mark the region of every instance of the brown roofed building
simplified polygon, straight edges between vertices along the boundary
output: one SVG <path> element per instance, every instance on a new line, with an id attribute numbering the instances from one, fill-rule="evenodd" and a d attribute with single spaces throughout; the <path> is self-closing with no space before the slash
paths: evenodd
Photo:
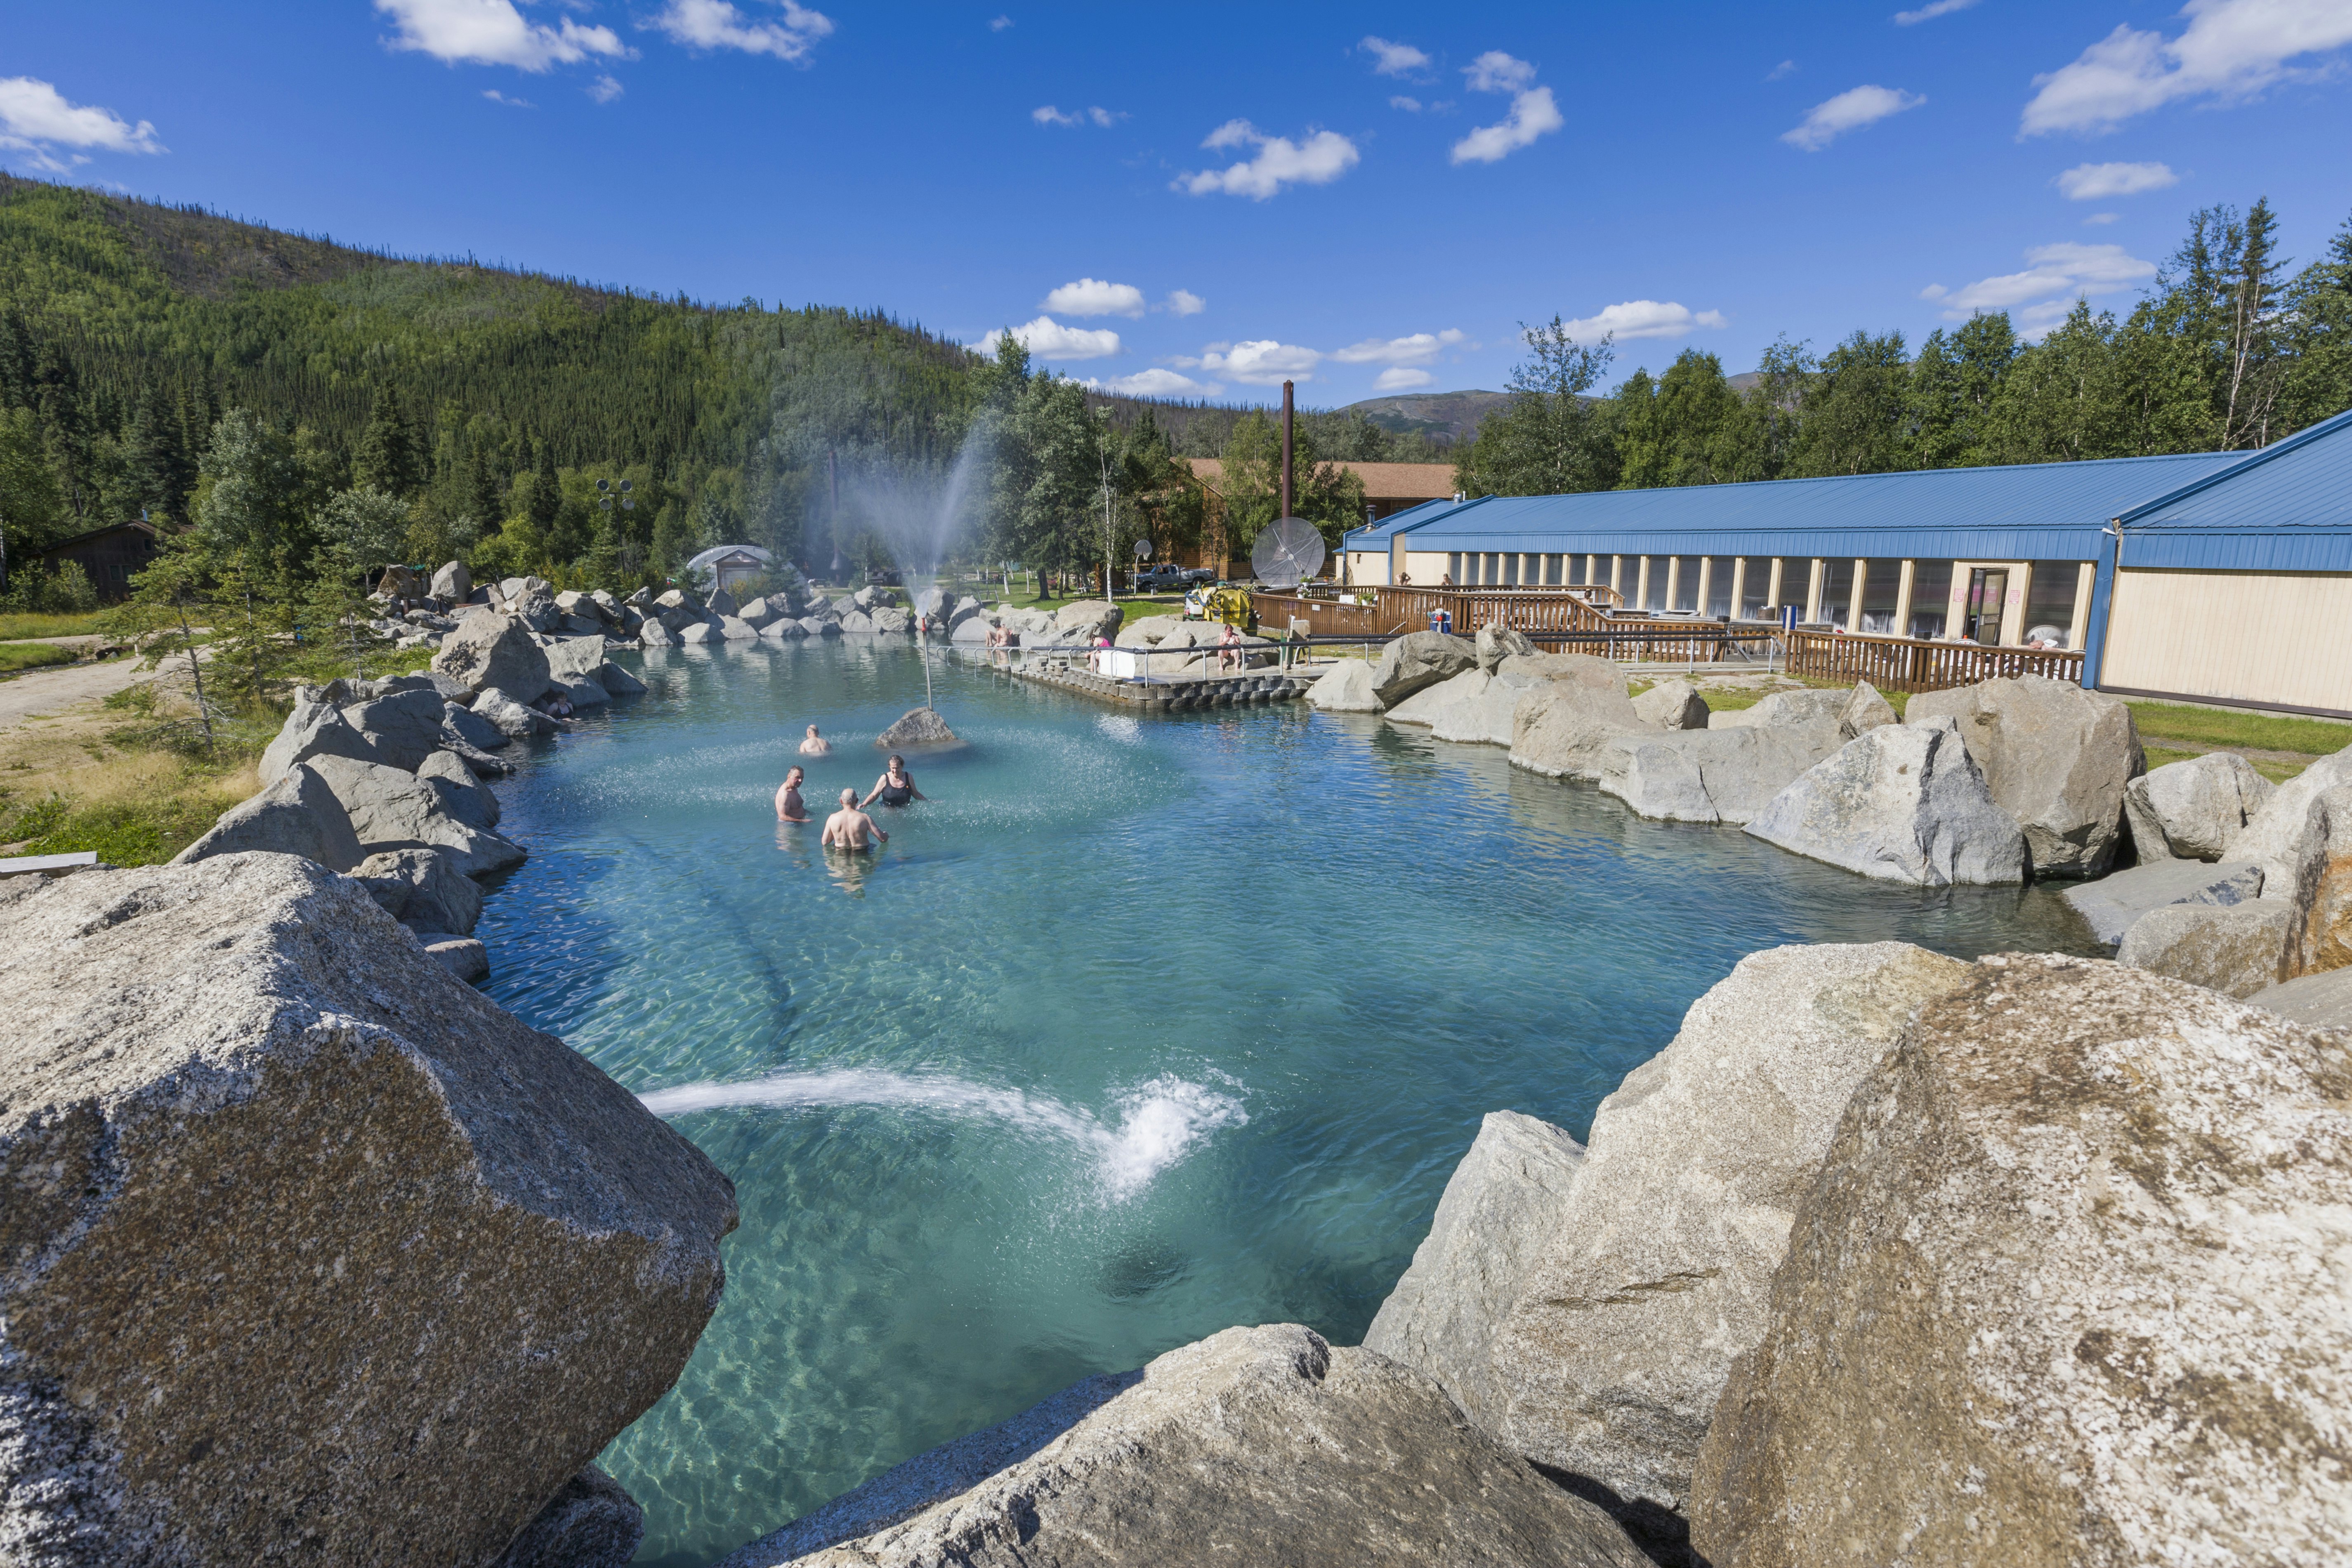
<path id="1" fill-rule="evenodd" d="M 68 539 L 40 552 L 38 559 L 44 570 L 54 571 L 67 562 L 74 562 L 84 572 L 101 602 L 118 602 L 131 595 L 131 576 L 146 569 L 158 550 L 156 528 L 147 522 L 138 521 L 108 526 Z"/>

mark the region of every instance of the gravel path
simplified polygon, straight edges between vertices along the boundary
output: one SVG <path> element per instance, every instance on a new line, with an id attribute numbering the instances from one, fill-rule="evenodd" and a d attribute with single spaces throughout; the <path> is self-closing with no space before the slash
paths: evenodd
<path id="1" fill-rule="evenodd" d="M 55 712 L 84 701 L 100 699 L 157 673 L 141 670 L 135 658 L 125 657 L 101 662 L 33 669 L 0 681 L 0 728 Z"/>

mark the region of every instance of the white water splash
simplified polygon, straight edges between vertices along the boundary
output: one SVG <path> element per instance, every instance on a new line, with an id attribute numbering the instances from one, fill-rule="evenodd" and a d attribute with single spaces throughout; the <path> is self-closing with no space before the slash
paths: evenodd
<path id="1" fill-rule="evenodd" d="M 1090 1156 L 1106 1200 L 1120 1203 L 1136 1194 L 1217 1128 L 1247 1123 L 1239 1098 L 1166 1074 L 1117 1097 L 1119 1122 L 1110 1127 L 1089 1111 L 1015 1089 L 995 1089 L 945 1076 L 909 1076 L 869 1068 L 778 1074 L 749 1081 L 692 1083 L 640 1096 L 646 1108 L 665 1119 L 713 1109 L 746 1107 L 793 1108 L 860 1105 L 893 1108 L 1000 1123 L 1067 1142 Z"/>

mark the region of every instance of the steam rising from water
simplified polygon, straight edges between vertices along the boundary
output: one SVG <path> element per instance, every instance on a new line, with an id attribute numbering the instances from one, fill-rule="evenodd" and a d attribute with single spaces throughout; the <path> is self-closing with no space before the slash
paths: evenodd
<path id="1" fill-rule="evenodd" d="M 1089 1111 L 1014 1089 L 994 1089 L 944 1076 L 910 1076 L 869 1068 L 814 1072 L 786 1072 L 735 1083 L 698 1082 L 642 1095 L 646 1108 L 665 1119 L 715 1109 L 749 1107 L 793 1108 L 877 1106 L 994 1122 L 1068 1143 L 1090 1157 L 1105 1199 L 1115 1204 L 1131 1198 L 1215 1129 L 1247 1123 L 1239 1098 L 1165 1074 L 1118 1097 L 1119 1124 L 1108 1127 Z"/>

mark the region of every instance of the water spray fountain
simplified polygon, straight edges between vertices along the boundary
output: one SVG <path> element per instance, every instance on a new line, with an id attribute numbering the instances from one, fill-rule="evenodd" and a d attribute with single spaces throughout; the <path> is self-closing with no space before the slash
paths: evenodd
<path id="1" fill-rule="evenodd" d="M 873 476 L 851 484 L 852 505 L 887 548 L 904 581 L 935 579 L 987 462 L 986 441 L 978 432 L 968 437 L 940 484 L 930 476 L 898 474 Z M 945 594 L 934 583 L 915 594 L 919 656 L 923 662 L 926 689 L 925 706 L 908 712 L 877 737 L 877 746 L 885 750 L 940 749 L 963 744 L 936 710 L 928 625 L 945 605 Z"/>

